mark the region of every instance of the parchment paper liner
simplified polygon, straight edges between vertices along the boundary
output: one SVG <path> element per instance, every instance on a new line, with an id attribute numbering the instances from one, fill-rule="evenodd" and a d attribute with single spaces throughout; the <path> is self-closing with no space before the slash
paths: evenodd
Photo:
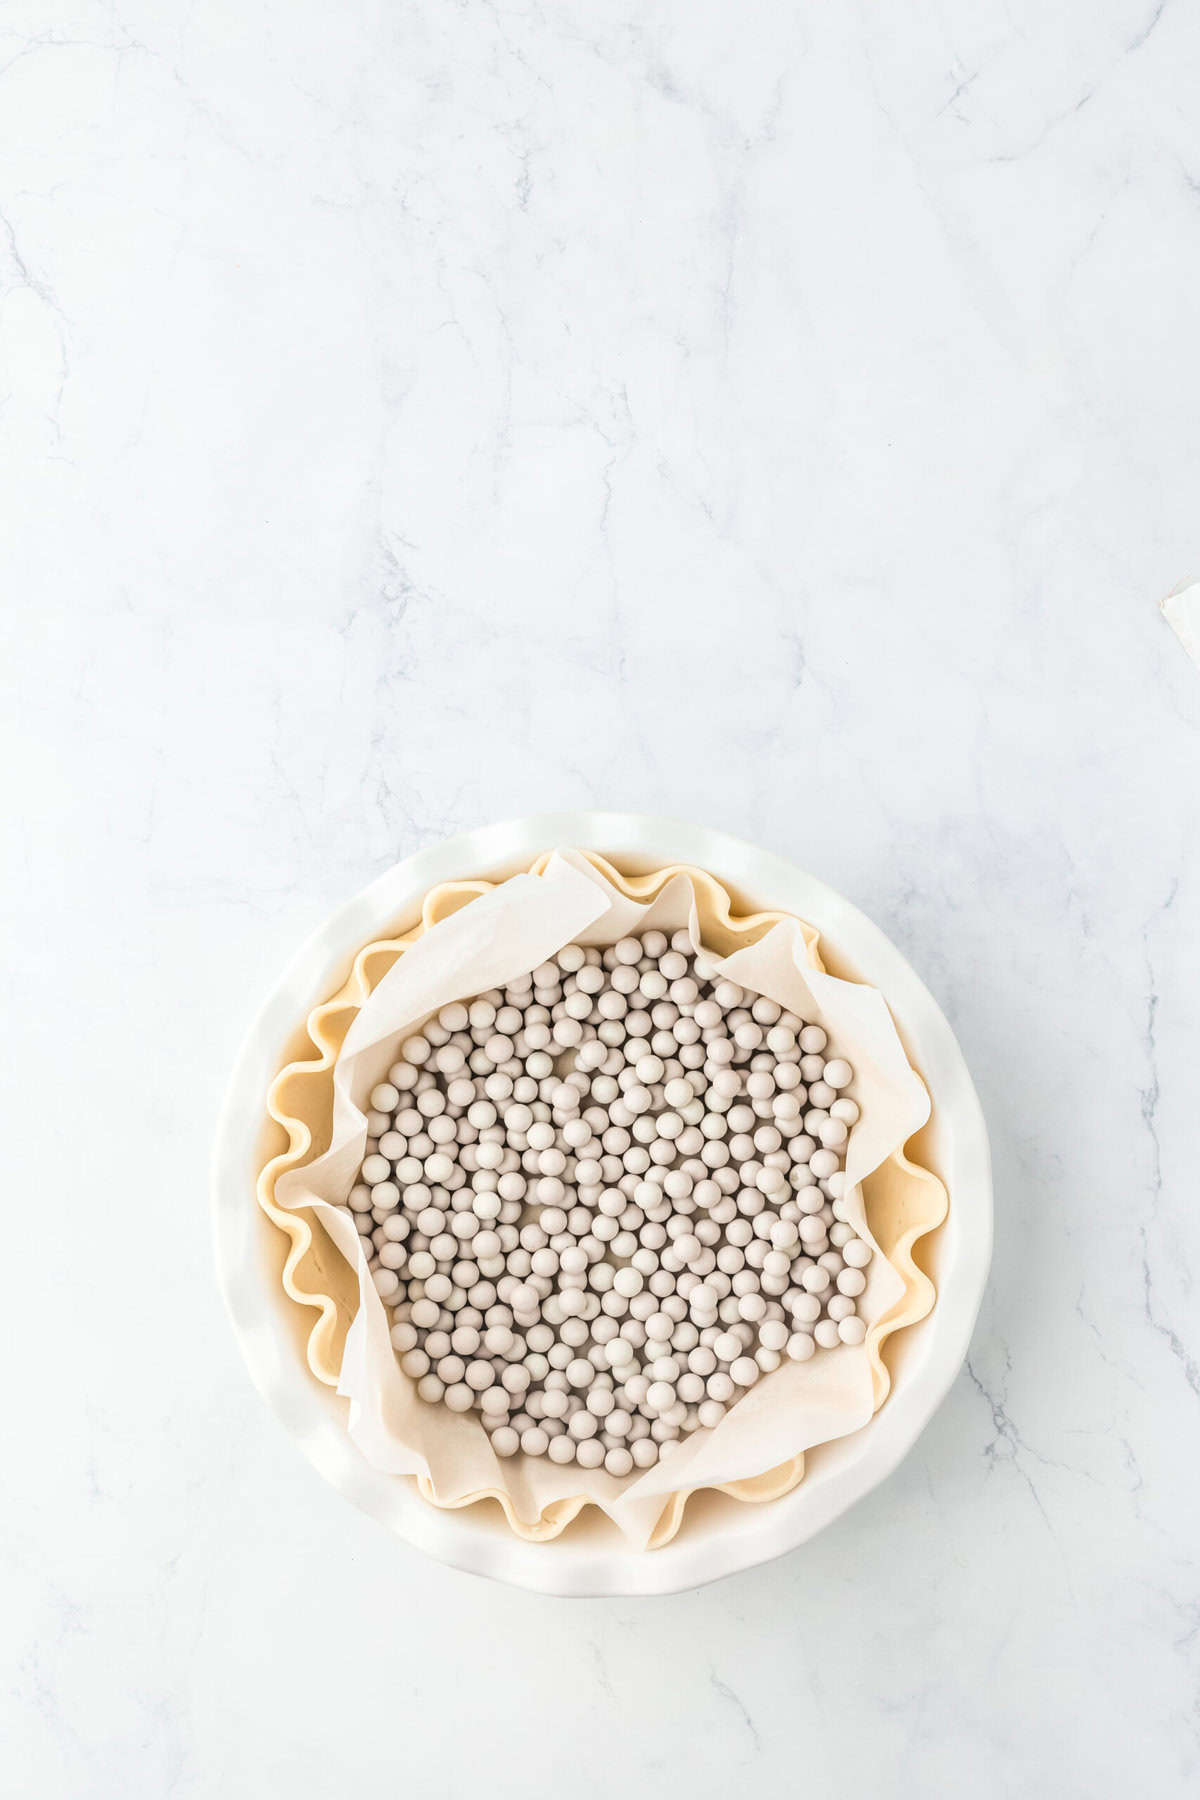
<path id="1" fill-rule="evenodd" d="M 307 1341 L 308 1364 L 318 1379 L 335 1388 L 341 1380 L 348 1334 L 360 1303 L 359 1281 L 312 1207 L 297 1204 L 303 1170 L 316 1161 L 329 1146 L 333 1112 L 334 1064 L 360 1009 L 406 949 L 432 927 L 499 884 L 475 880 L 441 884 L 425 896 L 420 923 L 401 936 L 372 942 L 359 951 L 344 987 L 308 1014 L 306 1034 L 318 1055 L 287 1064 L 271 1086 L 267 1109 L 287 1138 L 287 1148 L 264 1165 L 257 1185 L 259 1205 L 291 1241 L 281 1278 L 288 1296 L 319 1313 Z M 932 1284 L 913 1259 L 914 1244 L 943 1221 L 948 1203 L 940 1180 L 905 1157 L 902 1144 L 862 1180 L 862 1191 L 871 1233 L 896 1278 L 897 1296 L 870 1325 L 860 1356 L 869 1372 L 869 1402 L 858 1422 L 828 1433 L 829 1438 L 859 1427 L 886 1398 L 891 1379 L 881 1353 L 886 1337 L 926 1316 L 936 1298 Z M 802 947 L 810 969 L 824 971 L 814 928 L 785 914 L 766 911 L 735 917 L 726 890 L 705 871 L 677 864 L 636 878 L 623 875 L 599 855 L 570 852 L 569 859 L 583 869 L 589 866 L 621 896 L 643 905 L 655 900 L 677 875 L 692 883 L 699 932 L 707 946 L 727 956 L 757 943 L 781 921 L 797 928 L 796 956 Z M 804 1477 L 804 1453 L 796 1453 L 764 1473 L 667 1488 L 663 1475 L 673 1464 L 686 1479 L 682 1463 L 709 1433 L 699 1433 L 651 1474 L 664 1490 L 625 1510 L 621 1521 L 630 1536 L 652 1548 L 668 1543 L 680 1528 L 689 1495 L 707 1485 L 744 1503 L 761 1503 L 787 1493 Z M 515 1533 L 531 1542 L 555 1538 L 589 1503 L 615 1509 L 594 1491 L 525 1507 L 504 1487 L 479 1485 L 467 1492 L 439 1494 L 429 1475 L 417 1473 L 417 1488 L 432 1505 L 455 1508 L 495 1499 Z M 543 876 L 553 853 L 542 854 L 528 873 Z M 278 1202 L 276 1183 L 292 1188 L 288 1209 Z M 772 1384 L 765 1380 L 747 1399 L 757 1406 Z M 617 1490 L 634 1485 L 603 1477 L 606 1487 Z M 595 1472 L 558 1471 L 581 1482 Z M 922 1125 L 928 1099 L 905 1136 Z"/>

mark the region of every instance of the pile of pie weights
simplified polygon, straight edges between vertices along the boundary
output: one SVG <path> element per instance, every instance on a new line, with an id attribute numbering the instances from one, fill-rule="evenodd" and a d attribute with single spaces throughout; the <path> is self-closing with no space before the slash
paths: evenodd
<path id="1" fill-rule="evenodd" d="M 840 1343 L 861 1344 L 866 1328 L 856 1310 L 872 1251 L 847 1222 L 842 1151 L 860 1109 L 846 1093 L 854 1072 L 829 1046 L 825 1031 L 721 976 L 713 955 L 693 952 L 689 933 L 650 930 L 603 950 L 574 944 L 507 986 L 446 1007 L 401 1045 L 398 1060 L 370 1096 L 367 1152 L 348 1206 L 367 1247 L 375 1287 L 393 1316 L 392 1342 L 421 1399 L 478 1415 L 498 1456 L 518 1453 L 623 1476 L 649 1468 L 697 1427 L 713 1427 L 762 1375 Z"/>

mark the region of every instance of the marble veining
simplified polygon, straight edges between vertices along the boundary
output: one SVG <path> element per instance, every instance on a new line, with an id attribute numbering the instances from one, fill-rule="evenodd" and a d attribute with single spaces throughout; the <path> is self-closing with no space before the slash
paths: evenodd
<path id="1" fill-rule="evenodd" d="M 0 18 L 0 557 L 5 808 L 6 1190 L 22 1246 L 9 1297 L 8 1463 L 0 1538 L 0 1792 L 53 1800 L 336 1792 L 397 1778 L 422 1795 L 613 1792 L 696 1795 L 752 1779 L 919 1795 L 1192 1795 L 1200 1778 L 1200 1359 L 1196 996 L 1200 990 L 1200 680 L 1158 609 L 1199 568 L 1195 297 L 1200 288 L 1200 13 L 1176 0 L 820 8 L 694 0 L 375 6 L 13 0 Z M 311 1473 L 247 1383 L 211 1277 L 205 1178 L 215 1110 L 235 1047 L 273 972 L 332 906 L 404 854 L 486 819 L 573 805 L 644 808 L 732 829 L 813 869 L 877 918 L 938 994 L 970 1059 L 993 1132 L 997 1197 L 995 1272 L 966 1368 L 913 1453 L 884 1486 L 801 1553 L 701 1592 L 652 1603 L 553 1602 L 456 1575 L 387 1540 Z"/>

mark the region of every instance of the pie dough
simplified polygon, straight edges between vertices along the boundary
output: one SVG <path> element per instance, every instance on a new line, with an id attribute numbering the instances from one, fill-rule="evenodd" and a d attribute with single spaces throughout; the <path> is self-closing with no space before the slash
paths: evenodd
<path id="1" fill-rule="evenodd" d="M 309 1013 L 293 1059 L 276 1076 L 268 1095 L 270 1154 L 257 1179 L 257 1203 L 288 1240 L 281 1281 L 289 1299 L 319 1315 L 307 1331 L 306 1354 L 311 1372 L 327 1386 L 337 1387 L 346 1337 L 359 1300 L 356 1277 L 312 1212 L 284 1210 L 274 1202 L 275 1182 L 285 1171 L 302 1166 L 327 1148 L 331 1129 L 334 1062 L 357 1010 L 405 949 L 428 929 L 498 884 L 478 879 L 440 884 L 425 895 L 419 923 L 401 936 L 373 941 L 359 951 L 343 987 Z M 897 1150 L 862 1183 L 869 1221 L 880 1248 L 902 1278 L 905 1290 L 897 1301 L 870 1329 L 866 1340 L 876 1412 L 888 1395 L 892 1379 L 883 1351 L 889 1338 L 928 1315 L 936 1299 L 933 1283 L 914 1258 L 916 1245 L 944 1221 L 948 1205 L 945 1187 L 935 1173 Z M 588 852 L 588 861 L 629 898 L 646 903 L 676 874 L 688 875 L 694 883 L 703 943 L 725 956 L 757 940 L 788 914 L 772 911 L 735 915 L 729 894 L 711 874 L 677 863 L 645 875 L 626 876 L 601 856 Z M 555 1502 L 534 1519 L 521 1519 L 507 1494 L 490 1488 L 463 1496 L 454 1507 L 498 1501 L 514 1533 L 533 1543 L 558 1537 L 590 1502 L 583 1495 Z M 762 1503 L 784 1495 L 804 1480 L 805 1458 L 801 1453 L 769 1472 L 719 1486 L 717 1491 L 744 1503 Z M 667 1544 L 679 1531 L 692 1490 L 682 1489 L 668 1496 L 648 1541 L 651 1549 Z M 824 970 L 816 929 L 798 920 L 811 967 Z M 424 1478 L 413 1478 L 428 1503 L 441 1506 Z M 534 860 L 529 872 L 540 875 L 550 858 L 547 851 Z"/>

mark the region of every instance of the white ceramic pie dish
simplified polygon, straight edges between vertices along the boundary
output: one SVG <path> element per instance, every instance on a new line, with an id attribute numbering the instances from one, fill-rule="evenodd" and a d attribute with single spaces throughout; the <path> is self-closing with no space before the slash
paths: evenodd
<path id="1" fill-rule="evenodd" d="M 235 1064 L 217 1132 L 212 1187 L 217 1274 L 253 1381 L 327 1481 L 398 1536 L 446 1563 L 531 1589 L 573 1596 L 657 1594 L 690 1588 L 770 1559 L 804 1542 L 879 1483 L 903 1458 L 945 1395 L 965 1356 L 986 1280 L 991 1250 L 992 1211 L 988 1143 L 981 1109 L 957 1042 L 935 1001 L 880 930 L 832 890 L 792 865 L 720 832 L 642 815 L 581 812 L 537 816 L 480 829 L 421 852 L 394 867 L 332 916 L 293 959 L 254 1023 Z M 592 1508 L 561 1537 L 542 1544 L 521 1541 L 491 1504 L 444 1511 L 427 1504 L 407 1478 L 378 1473 L 360 1455 L 345 1430 L 346 1402 L 310 1374 L 303 1349 L 312 1316 L 286 1297 L 280 1280 L 286 1242 L 255 1202 L 255 1180 L 264 1159 L 266 1092 L 309 1008 L 339 985 L 357 949 L 385 930 L 415 923 L 423 894 L 442 881 L 513 874 L 541 851 L 564 843 L 601 852 L 630 872 L 678 861 L 706 868 L 756 907 L 785 909 L 813 923 L 838 954 L 839 971 L 877 986 L 886 997 L 911 1058 L 932 1091 L 935 1162 L 951 1196 L 948 1218 L 928 1241 L 924 1260 L 939 1293 L 930 1316 L 898 1333 L 889 1352 L 894 1387 L 885 1404 L 861 1431 L 808 1453 L 805 1480 L 782 1498 L 751 1506 L 716 1494 L 694 1495 L 679 1536 L 659 1550 L 636 1552 Z"/>

